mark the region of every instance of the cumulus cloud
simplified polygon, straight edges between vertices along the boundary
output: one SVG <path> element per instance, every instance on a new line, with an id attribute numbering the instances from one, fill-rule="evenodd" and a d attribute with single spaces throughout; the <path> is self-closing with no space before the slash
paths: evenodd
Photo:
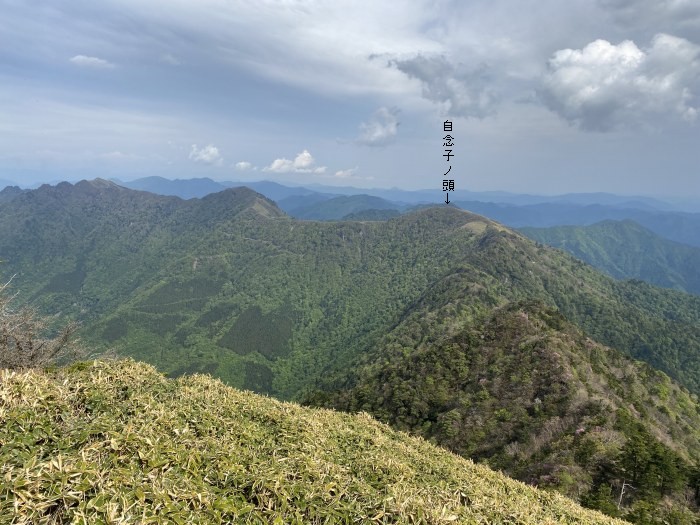
<path id="1" fill-rule="evenodd" d="M 278 173 L 287 173 L 291 172 L 302 173 L 311 173 L 320 174 L 325 173 L 327 168 L 324 166 L 315 166 L 315 160 L 308 150 L 304 150 L 296 156 L 294 160 L 290 160 L 285 158 L 279 158 L 275 160 L 268 166 L 262 169 L 266 171 Z"/>
<path id="2" fill-rule="evenodd" d="M 115 65 L 106 60 L 96 57 L 87 56 L 83 55 L 76 55 L 69 59 L 70 62 L 76 65 L 83 67 L 97 68 L 106 69 L 110 69 L 115 67 Z"/>
<path id="3" fill-rule="evenodd" d="M 353 168 L 342 170 L 336 171 L 334 176 L 338 178 L 353 178 L 358 169 L 356 166 L 355 168 Z"/>
<path id="4" fill-rule="evenodd" d="M 462 64 L 453 64 L 443 55 L 430 57 L 419 55 L 413 58 L 405 60 L 391 60 L 390 64 L 411 78 L 421 81 L 423 97 L 431 101 L 443 104 L 448 114 L 454 116 L 483 118 L 494 113 L 498 98 L 495 91 L 491 89 L 488 76 L 489 70 L 487 66 L 483 64 L 473 69 Z"/>
<path id="5" fill-rule="evenodd" d="M 223 162 L 223 159 L 219 152 L 218 148 L 210 144 L 200 149 L 196 144 L 192 144 L 189 155 L 189 159 L 194 161 L 217 166 L 221 166 Z"/>
<path id="6" fill-rule="evenodd" d="M 397 134 L 399 123 L 398 118 L 399 110 L 396 108 L 391 108 L 381 107 L 375 112 L 367 122 L 363 122 L 360 126 L 360 134 L 356 141 L 359 144 L 371 146 L 383 146 L 393 142 Z"/>
<path id="7" fill-rule="evenodd" d="M 617 45 L 604 40 L 596 40 L 580 50 L 568 49 L 557 51 L 550 60 L 541 95 L 546 105 L 566 120 L 582 129 L 594 131 L 606 131 L 622 127 L 650 124 L 653 119 L 670 116 L 693 122 L 698 114 L 698 100 L 694 92 L 699 87 L 700 73 L 700 47 L 687 40 L 665 34 L 658 34 L 653 39 L 650 47 L 641 50 L 633 41 L 624 41 Z"/>
<path id="8" fill-rule="evenodd" d="M 237 162 L 235 165 L 235 169 L 241 171 L 245 171 L 249 170 L 253 168 L 253 166 L 250 162 L 244 161 L 240 161 L 242 162 Z"/>
<path id="9" fill-rule="evenodd" d="M 374 177 L 370 176 L 358 176 L 357 173 L 359 168 L 357 166 L 353 168 L 339 170 L 334 173 L 333 177 L 340 179 L 366 180 L 367 181 L 374 180 Z"/>

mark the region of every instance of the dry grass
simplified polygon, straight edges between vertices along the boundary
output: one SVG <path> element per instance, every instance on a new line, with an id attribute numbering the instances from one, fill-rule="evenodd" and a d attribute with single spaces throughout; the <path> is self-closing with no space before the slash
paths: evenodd
<path id="1" fill-rule="evenodd" d="M 68 345 L 78 326 L 76 323 L 68 323 L 55 338 L 46 337 L 47 325 L 50 319 L 39 316 L 35 310 L 26 306 L 13 308 L 12 302 L 16 295 L 9 295 L 8 290 L 11 280 L 0 286 L 0 368 L 15 369 L 23 369 L 46 365 L 60 360 L 69 356 L 76 357 L 83 354 L 76 344 Z"/>
<path id="2" fill-rule="evenodd" d="M 99 361 L 54 371 L 0 371 L 0 523 L 32 524 L 39 523 L 236 523 L 264 524 L 363 523 L 599 524 L 621 522 L 584 509 L 558 494 L 541 492 L 417 439 L 390 429 L 365 415 L 348 415 L 325 410 L 310 409 L 233 389 L 201 374 L 169 381 L 148 365 L 127 361 Z"/>

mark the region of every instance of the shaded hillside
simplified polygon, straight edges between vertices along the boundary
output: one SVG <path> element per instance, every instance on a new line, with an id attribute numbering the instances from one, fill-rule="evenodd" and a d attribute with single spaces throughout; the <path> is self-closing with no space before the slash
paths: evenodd
<path id="1" fill-rule="evenodd" d="M 549 228 L 523 228 L 519 230 L 532 239 L 564 250 L 618 279 L 640 279 L 659 286 L 676 289 L 700 295 L 700 248 L 693 247 L 667 240 L 631 221 L 626 221 L 606 221 L 589 226 L 561 226 Z"/>
<path id="2" fill-rule="evenodd" d="M 235 390 L 200 374 L 170 381 L 147 365 L 126 361 L 75 365 L 61 371 L 16 373 L 0 370 L 0 524 L 89 522 L 152 523 L 403 523 L 426 524 L 457 523 L 505 523 L 528 525 L 535 523 L 592 524 L 623 523 L 583 509 L 561 495 L 539 491 L 420 440 L 392 430 L 364 415 L 346 415 L 324 410 L 309 409 Z"/>
<path id="3" fill-rule="evenodd" d="M 339 220 L 350 214 L 361 212 L 368 210 L 393 210 L 397 211 L 401 209 L 400 205 L 380 198 L 367 195 L 354 195 L 350 196 L 339 196 L 328 199 L 324 199 L 314 196 L 305 197 L 311 201 L 292 208 L 288 199 L 286 202 L 286 210 L 292 216 L 299 219 L 312 220 Z"/>
<path id="4" fill-rule="evenodd" d="M 367 209 L 357 212 L 351 213 L 343 217 L 342 220 L 353 221 L 378 221 L 387 220 L 398 217 L 401 213 L 397 210 L 391 209 L 382 210 L 372 209 Z"/>
<path id="5" fill-rule="evenodd" d="M 449 314 L 460 307 L 459 300 L 434 311 L 430 299 L 421 302 L 360 365 L 309 397 L 307 403 L 353 412 L 366 411 L 395 428 L 416 434 L 466 457 L 482 461 L 528 483 L 557 490 L 592 507 L 644 524 L 643 512 L 674 523 L 694 523 L 698 500 L 686 501 L 686 494 L 696 490 L 696 463 L 700 454 L 700 409 L 696 398 L 673 383 L 667 376 L 588 339 L 559 313 L 538 303 L 516 303 L 501 307 L 486 317 L 455 323 Z M 637 488 L 623 499 L 623 511 L 617 512 L 617 502 L 624 481 Z"/>
<path id="6" fill-rule="evenodd" d="M 124 189 L 103 180 L 39 188 L 0 206 L 0 248 L 3 276 L 18 274 L 13 284 L 25 298 L 51 313 L 58 312 L 83 320 L 82 336 L 97 348 L 113 347 L 123 354 L 145 360 L 174 375 L 207 370 L 232 385 L 293 399 L 336 370 L 343 370 L 372 349 L 421 301 L 429 297 L 435 309 L 459 299 L 460 309 L 444 314 L 457 325 L 466 316 L 482 315 L 509 301 L 537 299 L 557 309 L 594 339 L 655 365 L 698 393 L 700 385 L 700 298 L 635 282 L 619 283 L 559 251 L 539 245 L 483 217 L 445 206 L 425 209 L 382 222 L 320 222 L 292 220 L 270 201 L 248 189 L 238 188 L 187 201 Z M 419 330 L 412 336 L 419 342 L 423 336 Z"/>
<path id="7" fill-rule="evenodd" d="M 276 202 L 279 207 L 287 213 L 293 216 L 293 212 L 298 209 L 308 209 L 320 203 L 334 198 L 334 195 L 318 193 L 313 193 L 306 195 L 294 195 L 286 197 L 277 201 Z"/>

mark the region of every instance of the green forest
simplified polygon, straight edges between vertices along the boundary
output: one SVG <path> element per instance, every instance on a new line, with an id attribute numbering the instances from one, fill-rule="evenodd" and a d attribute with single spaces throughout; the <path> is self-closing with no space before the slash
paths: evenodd
<path id="1" fill-rule="evenodd" d="M 542 488 L 558 491 L 589 507 L 639 523 L 692 523 L 697 516 L 698 395 L 700 384 L 700 297 L 634 280 L 617 280 L 561 251 L 546 246 L 479 215 L 446 206 L 423 208 L 391 219 L 321 222 L 290 219 L 271 201 L 243 187 L 188 201 L 129 190 L 99 179 L 72 185 L 65 183 L 19 194 L 0 202 L 0 249 L 3 275 L 19 293 L 15 300 L 65 321 L 80 322 L 79 336 L 94 358 L 108 352 L 150 363 L 172 378 L 204 372 L 234 387 L 311 405 L 366 412 L 393 426 Z"/>

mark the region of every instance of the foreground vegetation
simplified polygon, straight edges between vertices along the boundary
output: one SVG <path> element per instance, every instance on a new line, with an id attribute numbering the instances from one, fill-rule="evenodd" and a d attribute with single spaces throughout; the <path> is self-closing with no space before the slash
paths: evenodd
<path id="1" fill-rule="evenodd" d="M 202 374 L 167 380 L 151 366 L 130 361 L 83 363 L 52 371 L 0 372 L 0 523 L 34 524 L 39 523 L 408 523 L 611 524 L 620 522 L 583 509 L 561 495 L 536 490 L 418 439 L 392 430 L 365 415 L 346 415 L 326 410 L 310 409 L 235 390 Z"/>

